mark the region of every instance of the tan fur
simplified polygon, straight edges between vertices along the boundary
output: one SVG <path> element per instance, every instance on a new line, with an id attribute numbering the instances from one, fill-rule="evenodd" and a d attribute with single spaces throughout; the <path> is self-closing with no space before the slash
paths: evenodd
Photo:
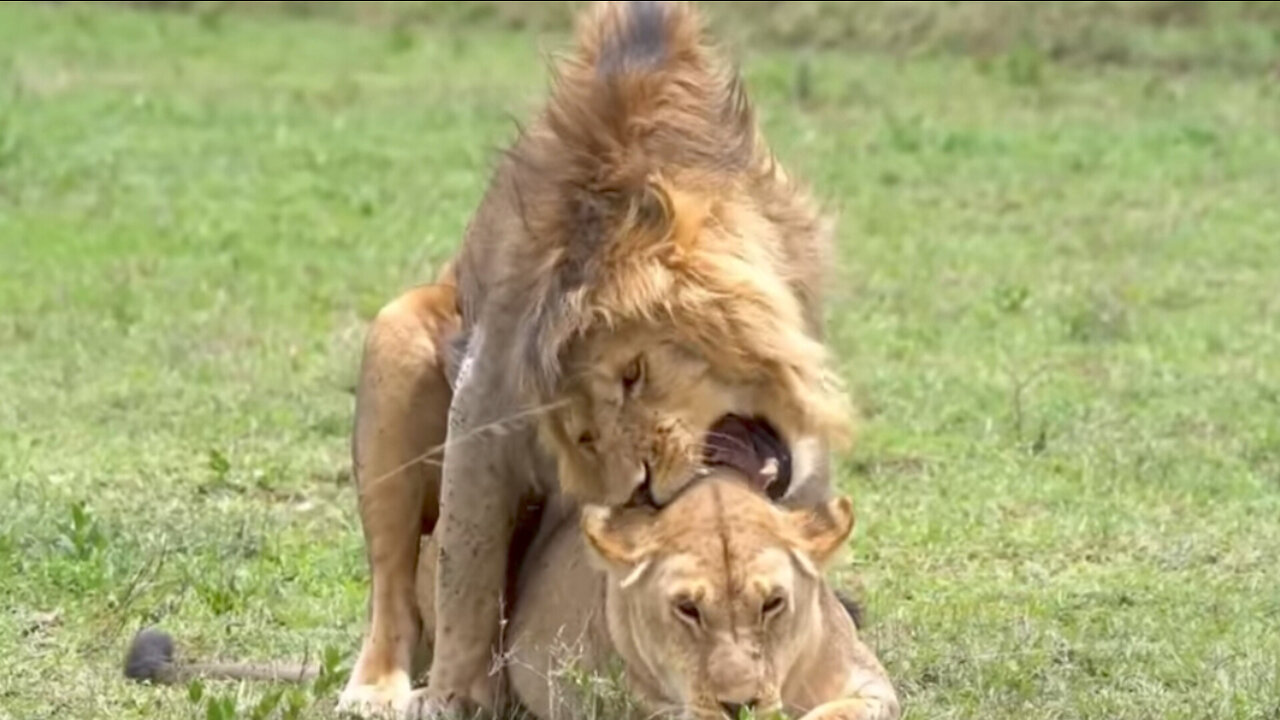
<path id="1" fill-rule="evenodd" d="M 807 196 L 782 171 L 761 139 L 739 78 L 709 50 L 697 14 L 685 3 L 600 3 L 584 15 L 575 52 L 560 62 L 550 100 L 500 162 L 450 271 L 456 306 L 427 307 L 419 289 L 391 304 L 375 321 L 361 370 L 356 425 L 356 469 L 373 579 L 370 630 L 341 706 L 348 709 L 409 707 L 411 716 L 432 717 L 460 703 L 492 705 L 497 690 L 487 672 L 497 645 L 508 548 L 521 501 L 569 494 L 580 501 L 619 505 L 645 483 L 658 504 L 671 500 L 698 472 L 707 430 L 726 413 L 766 417 L 796 454 L 797 475 L 782 502 L 797 507 L 827 498 L 827 444 L 844 439 L 850 413 L 821 341 L 820 287 L 830 230 Z M 420 630 L 411 590 L 419 527 L 432 528 L 443 554 L 436 580 L 437 650 L 425 693 L 409 698 L 409 657 Z"/>
<path id="2" fill-rule="evenodd" d="M 372 575 L 371 624 L 341 703 L 348 710 L 373 712 L 405 704 L 411 691 L 410 662 L 421 629 L 413 589 L 419 534 L 430 531 L 438 518 L 441 470 L 438 456 L 422 459 L 423 454 L 445 442 L 448 410 L 452 395 L 445 377 L 445 348 L 459 326 L 455 292 L 447 269 L 438 284 L 415 288 L 380 310 L 367 337 L 358 388 L 353 453 L 354 467 L 359 489 L 359 505 Z"/>
<path id="3" fill-rule="evenodd" d="M 588 507 L 582 514 L 581 531 L 571 511 L 564 519 L 548 519 L 542 541 L 524 561 L 506 642 L 505 667 L 515 699 L 543 720 L 582 716 L 581 675 L 603 671 L 618 658 L 629 691 L 640 700 L 638 718 L 664 711 L 687 718 L 722 718 L 737 706 L 751 706 L 763 718 L 776 709 L 805 719 L 892 720 L 900 715 L 896 694 L 874 654 L 859 640 L 856 627 L 820 574 L 823 565 L 845 541 L 854 523 L 848 501 L 841 497 L 812 510 L 782 511 L 726 473 L 694 485 L 661 512 Z M 422 606 L 433 606 L 434 546 L 428 543 L 421 567 Z M 691 602 L 700 616 L 697 623 L 680 615 L 677 604 Z M 769 599 L 782 601 L 765 613 Z"/>

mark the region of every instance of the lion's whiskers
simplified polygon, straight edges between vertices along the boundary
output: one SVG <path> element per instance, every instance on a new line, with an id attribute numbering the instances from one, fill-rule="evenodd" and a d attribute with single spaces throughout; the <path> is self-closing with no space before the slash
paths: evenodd
<path id="1" fill-rule="evenodd" d="M 716 431 L 708 431 L 705 436 L 709 439 L 714 438 L 729 441 L 737 445 L 738 449 L 753 451 L 754 447 L 738 436 L 733 435 Z"/>
<path id="2" fill-rule="evenodd" d="M 448 449 L 486 434 L 499 437 L 508 434 L 510 425 L 515 422 L 523 422 L 561 407 L 565 402 L 559 401 L 526 409 L 488 423 L 476 427 L 457 437 L 451 437 L 443 443 L 432 447 L 420 454 L 373 478 L 368 481 L 371 485 L 379 483 L 417 464 L 443 465 L 441 461 L 434 459 L 443 455 Z"/>

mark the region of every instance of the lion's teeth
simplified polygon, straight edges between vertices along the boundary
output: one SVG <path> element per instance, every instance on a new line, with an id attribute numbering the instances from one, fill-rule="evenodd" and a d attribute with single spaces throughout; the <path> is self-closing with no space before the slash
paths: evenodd
<path id="1" fill-rule="evenodd" d="M 776 457 L 771 457 L 765 460 L 759 472 L 762 477 L 770 482 L 776 479 L 779 473 L 779 463 Z"/>

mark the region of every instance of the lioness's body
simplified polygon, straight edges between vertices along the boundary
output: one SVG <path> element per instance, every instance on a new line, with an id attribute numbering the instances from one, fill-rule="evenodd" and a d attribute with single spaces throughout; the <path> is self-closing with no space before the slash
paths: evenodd
<path id="1" fill-rule="evenodd" d="M 843 542 L 852 526 L 846 500 L 832 501 L 831 509 L 788 513 L 773 507 L 766 499 L 729 475 L 708 478 L 687 490 L 662 511 L 589 509 L 581 529 L 577 512 L 571 508 L 550 511 L 520 569 L 501 660 L 514 700 L 543 720 L 579 717 L 600 688 L 582 680 L 619 670 L 626 689 L 639 702 L 638 717 L 667 713 L 677 716 L 719 718 L 740 705 L 763 713 L 779 709 L 804 720 L 890 720 L 899 714 L 895 692 L 876 657 L 861 641 L 850 615 L 820 574 L 821 563 Z M 665 621 L 672 593 L 698 589 L 704 621 L 696 628 Z M 419 598 L 430 637 L 433 624 L 436 546 L 426 541 L 419 573 Z M 759 602 L 756 585 L 785 597 L 787 617 L 776 619 L 777 628 L 750 614 Z"/>
<path id="2" fill-rule="evenodd" d="M 545 509 L 515 577 L 501 653 L 489 668 L 496 681 L 508 680 L 512 699 L 542 720 L 674 716 L 693 719 L 738 720 L 744 708 L 766 718 L 779 709 L 800 720 L 895 720 L 900 712 L 894 688 L 874 655 L 862 642 L 848 612 L 822 578 L 822 569 L 845 543 L 854 524 L 849 502 L 841 497 L 808 510 L 783 511 L 731 473 L 722 471 L 691 486 L 664 509 L 588 507 L 581 512 L 565 503 Z M 139 633 L 130 649 L 125 672 L 129 677 L 169 683 L 195 677 L 231 679 L 300 680 L 315 676 L 316 668 L 284 664 L 198 663 L 175 661 L 172 639 L 157 630 Z M 418 596 L 426 631 L 418 665 L 430 658 L 429 640 L 438 626 L 434 612 L 439 547 L 428 537 L 417 572 Z"/>
<path id="3" fill-rule="evenodd" d="M 383 309 L 369 332 L 359 380 L 353 454 L 372 577 L 369 631 L 340 703 L 345 710 L 407 709 L 415 717 L 435 717 L 459 702 L 490 706 L 495 691 L 488 671 L 501 628 L 499 611 L 512 532 L 523 500 L 553 500 L 563 492 L 584 501 L 617 504 L 640 492 L 659 505 L 674 497 L 704 463 L 705 444 L 722 417 L 763 418 L 790 452 L 776 497 L 789 506 L 809 505 L 827 497 L 826 449 L 849 418 L 821 341 L 820 283 L 829 239 L 828 224 L 774 161 L 759 133 L 737 76 L 713 58 L 692 9 L 681 3 L 602 3 L 585 17 L 575 54 L 560 67 L 551 100 L 502 158 L 453 262 L 436 285 L 412 290 Z M 426 691 L 411 699 L 410 659 L 422 628 L 413 590 L 419 538 L 425 531 L 443 548 L 435 595 L 435 655 Z"/>

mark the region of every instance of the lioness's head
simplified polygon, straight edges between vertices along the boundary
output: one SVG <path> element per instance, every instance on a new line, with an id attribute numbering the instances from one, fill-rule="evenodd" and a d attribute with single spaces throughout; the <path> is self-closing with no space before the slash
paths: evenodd
<path id="1" fill-rule="evenodd" d="M 822 567 L 846 541 L 854 522 L 850 501 L 841 497 L 815 509 L 783 511 L 726 471 L 692 485 L 665 509 L 586 507 L 581 524 L 588 545 L 609 571 L 608 617 L 610 634 L 628 669 L 628 677 L 653 704 L 675 706 L 687 716 L 703 718 L 736 717 L 743 707 L 765 713 L 780 709 L 782 689 L 803 651 L 824 641 L 821 609 Z"/>
<path id="2" fill-rule="evenodd" d="M 507 263 L 506 281 L 496 287 L 510 316 L 508 375 L 540 406 L 556 408 L 543 421 L 543 434 L 557 454 L 564 489 L 592 502 L 618 503 L 642 488 L 659 505 L 673 497 L 704 461 L 732 466 L 766 484 L 774 472 L 786 486 L 790 460 L 810 438 L 815 448 L 837 438 L 849 423 L 848 411 L 821 340 L 819 298 L 830 227 L 809 198 L 782 172 L 760 136 L 739 77 L 709 50 L 697 15 L 687 3 L 603 3 L 585 17 L 576 52 L 561 62 L 547 110 L 509 153 L 508 198 L 519 218 L 491 232 L 516 234 L 509 256 L 485 261 Z M 812 458 L 794 457 L 797 471 Z"/>

